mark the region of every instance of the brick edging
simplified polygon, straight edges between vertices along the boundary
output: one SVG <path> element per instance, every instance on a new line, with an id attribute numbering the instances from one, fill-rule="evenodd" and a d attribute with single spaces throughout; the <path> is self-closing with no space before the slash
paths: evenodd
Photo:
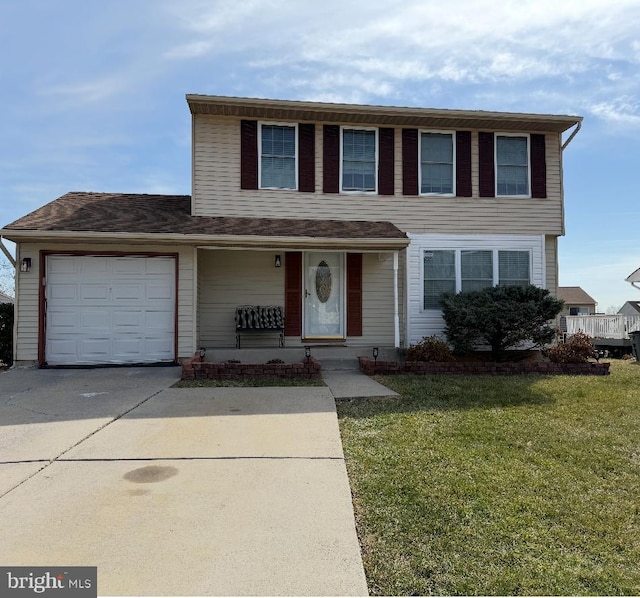
<path id="1" fill-rule="evenodd" d="M 220 363 L 204 362 L 197 352 L 193 357 L 182 363 L 182 380 L 207 379 L 228 379 L 249 377 L 254 378 L 300 378 L 321 379 L 321 363 L 312 357 L 308 361 L 290 364 L 249 364 L 224 362 Z"/>
<path id="2" fill-rule="evenodd" d="M 371 358 L 359 356 L 360 370 L 367 375 L 382 374 L 399 374 L 403 373 L 426 374 L 505 375 L 533 374 L 558 375 L 609 375 L 610 363 L 571 363 L 531 362 L 507 362 L 501 363 L 487 362 L 415 362 L 375 361 Z"/>

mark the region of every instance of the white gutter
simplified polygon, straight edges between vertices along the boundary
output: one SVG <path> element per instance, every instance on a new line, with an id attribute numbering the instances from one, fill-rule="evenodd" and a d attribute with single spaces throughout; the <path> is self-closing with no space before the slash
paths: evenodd
<path id="1" fill-rule="evenodd" d="M 35 242 L 60 240 L 61 241 L 127 241 L 164 244 L 171 243 L 218 247 L 230 247 L 243 246 L 249 248 L 255 247 L 292 248 L 319 248 L 334 247 L 356 249 L 396 250 L 406 247 L 409 243 L 408 238 L 367 238 L 361 239 L 337 238 L 248 235 L 222 235 L 218 236 L 201 234 L 159 233 L 132 233 L 110 232 L 18 230 L 0 229 L 0 233 L 10 239 L 31 240 Z"/>

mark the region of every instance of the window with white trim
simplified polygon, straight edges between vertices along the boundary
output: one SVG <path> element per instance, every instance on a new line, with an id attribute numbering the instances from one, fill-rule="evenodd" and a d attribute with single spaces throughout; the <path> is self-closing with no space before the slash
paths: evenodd
<path id="1" fill-rule="evenodd" d="M 353 129 L 343 128 L 341 148 L 342 155 L 341 164 L 341 192 L 377 192 L 377 129 Z"/>
<path id="2" fill-rule="evenodd" d="M 440 296 L 444 293 L 452 293 L 456 292 L 456 283 L 455 250 L 435 250 L 433 251 L 425 251 L 423 256 L 424 266 L 424 309 L 440 309 Z"/>
<path id="3" fill-rule="evenodd" d="M 454 195 L 454 175 L 455 169 L 454 158 L 455 154 L 453 133 L 421 131 L 420 136 L 420 143 L 419 147 L 420 157 L 420 193 L 424 195 Z"/>
<path id="4" fill-rule="evenodd" d="M 496 174 L 496 196 L 513 196 L 530 197 L 529 146 L 529 136 L 496 135 L 495 152 Z"/>
<path id="5" fill-rule="evenodd" d="M 425 249 L 423 253 L 423 310 L 441 310 L 440 296 L 444 293 L 454 293 L 480 290 L 484 288 L 498 285 L 515 286 L 525 286 L 531 283 L 531 250 L 467 249 L 451 249 L 437 250 Z"/>
<path id="6" fill-rule="evenodd" d="M 526 251 L 501 250 L 498 252 L 499 274 L 498 284 L 508 286 L 526 286 L 530 284 L 530 253 Z"/>
<path id="7" fill-rule="evenodd" d="M 259 173 L 260 177 L 259 188 L 264 189 L 297 189 L 297 162 L 296 125 L 265 124 L 261 123 L 259 128 L 260 136 L 260 160 Z"/>

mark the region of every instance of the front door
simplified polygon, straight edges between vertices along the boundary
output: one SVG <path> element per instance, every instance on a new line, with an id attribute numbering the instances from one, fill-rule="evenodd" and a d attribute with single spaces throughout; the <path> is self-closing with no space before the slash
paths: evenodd
<path id="1" fill-rule="evenodd" d="M 345 303 L 344 290 L 344 254 L 335 252 L 306 252 L 305 256 L 304 299 L 304 339 L 344 339 L 344 307 Z"/>

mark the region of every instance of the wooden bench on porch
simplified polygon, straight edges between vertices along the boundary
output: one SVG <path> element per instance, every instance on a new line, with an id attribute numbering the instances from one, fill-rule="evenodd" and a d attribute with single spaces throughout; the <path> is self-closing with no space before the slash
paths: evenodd
<path id="1" fill-rule="evenodd" d="M 284 347 L 284 320 L 282 306 L 265 306 L 243 305 L 237 306 L 235 314 L 236 336 L 236 348 L 241 348 L 241 335 L 248 333 L 252 334 L 259 333 L 268 333 L 279 332 L 279 347 Z"/>

